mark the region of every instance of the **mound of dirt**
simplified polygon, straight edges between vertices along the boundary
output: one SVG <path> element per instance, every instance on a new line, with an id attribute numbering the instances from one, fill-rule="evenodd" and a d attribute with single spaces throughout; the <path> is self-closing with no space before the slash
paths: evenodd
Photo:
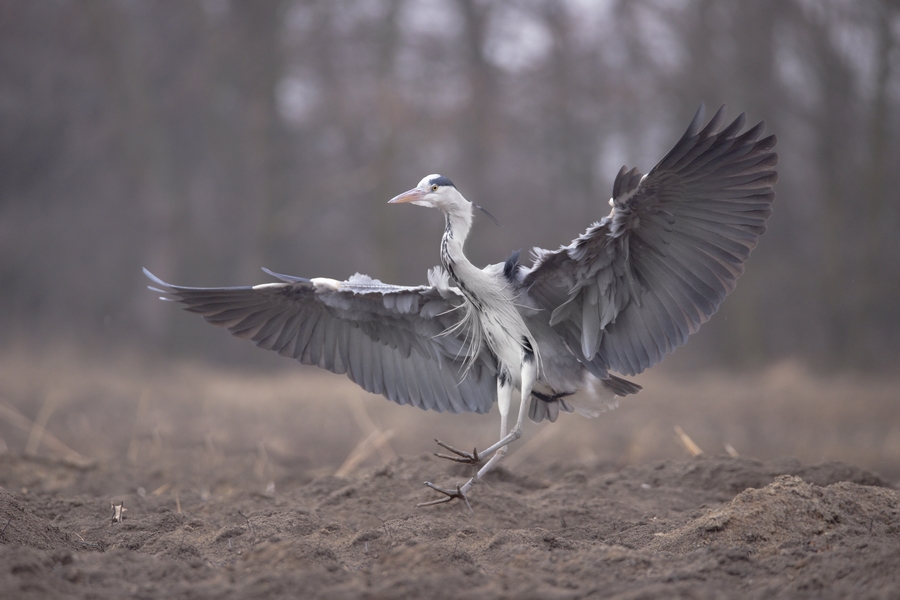
<path id="1" fill-rule="evenodd" d="M 73 549 L 77 547 L 73 540 L 73 536 L 51 524 L 47 520 L 35 515 L 33 511 L 11 494 L 0 491 L 0 540 L 4 545 L 15 546 L 24 546 L 40 550 Z"/>
<path id="2" fill-rule="evenodd" d="M 843 482 L 823 487 L 808 483 L 796 476 L 782 475 L 763 489 L 747 489 L 724 507 L 710 512 L 671 532 L 659 535 L 647 548 L 683 554 L 689 551 L 714 544 L 745 548 L 758 556 L 769 556 L 797 546 L 798 540 L 810 551 L 818 552 L 836 545 L 853 549 L 868 547 L 869 540 L 889 538 L 891 534 L 898 533 L 897 520 L 900 510 L 897 491 Z"/>
<path id="3" fill-rule="evenodd" d="M 191 487 L 187 478 L 119 464 L 83 464 L 6 455 L 0 459 L 0 598 L 210 597 L 225 598 L 329 597 L 706 598 L 900 598 L 900 494 L 875 475 L 839 462 L 806 467 L 795 461 L 762 462 L 728 457 L 702 457 L 617 470 L 556 465 L 536 473 L 501 468 L 473 491 L 473 513 L 457 502 L 419 510 L 414 504 L 432 498 L 423 480 L 451 484 L 468 476 L 468 470 L 428 456 L 403 457 L 354 477 L 295 478 L 266 488 L 253 478 L 221 478 L 212 486 Z M 124 519 L 114 521 L 112 506 L 123 503 Z"/>

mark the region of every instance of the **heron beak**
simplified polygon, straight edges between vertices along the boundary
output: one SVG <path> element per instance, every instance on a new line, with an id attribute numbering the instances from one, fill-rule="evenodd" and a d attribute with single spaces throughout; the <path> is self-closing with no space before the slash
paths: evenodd
<path id="1" fill-rule="evenodd" d="M 425 193 L 418 188 L 414 188 L 395 197 L 387 202 L 393 204 L 414 202 L 424 199 Z"/>

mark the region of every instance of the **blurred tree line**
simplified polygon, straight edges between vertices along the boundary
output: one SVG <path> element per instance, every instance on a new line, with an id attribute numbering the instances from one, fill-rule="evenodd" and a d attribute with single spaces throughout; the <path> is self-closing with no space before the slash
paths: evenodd
<path id="1" fill-rule="evenodd" d="M 418 284 L 437 259 L 441 221 L 434 212 L 385 204 L 432 171 L 449 176 L 467 197 L 494 212 L 503 227 L 479 219 L 467 250 L 475 263 L 498 262 L 514 250 L 563 245 L 607 212 L 612 179 L 622 163 L 648 170 L 681 134 L 701 100 L 711 113 L 723 102 L 779 135 L 780 173 L 774 217 L 734 295 L 687 351 L 702 361 L 746 367 L 796 355 L 822 367 L 895 368 L 900 340 L 900 167 L 900 3 L 895 0 L 604 0 L 253 0 L 0 0 L 0 336 L 7 341 L 59 336 L 173 347 L 191 343 L 185 317 L 149 294 L 139 267 L 146 266 L 168 281 L 191 285 L 234 285 L 267 281 L 259 266 L 298 275 L 343 278 L 357 270 L 394 283 Z"/>

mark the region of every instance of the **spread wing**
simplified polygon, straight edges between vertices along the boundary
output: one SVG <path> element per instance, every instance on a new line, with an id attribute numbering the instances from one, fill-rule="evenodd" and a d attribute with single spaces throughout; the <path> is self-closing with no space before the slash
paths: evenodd
<path id="1" fill-rule="evenodd" d="M 199 313 L 210 323 L 228 329 L 233 335 L 250 340 L 260 347 L 346 376 L 368 391 L 382 395 L 395 402 L 439 411 L 462 412 L 488 412 L 496 397 L 496 362 L 490 354 L 480 349 L 470 349 L 458 324 L 461 312 L 454 309 L 463 301 L 456 291 L 446 285 L 437 271 L 430 273 L 433 285 L 416 287 L 392 286 L 359 274 L 346 281 L 299 278 L 268 272 L 282 281 L 252 287 L 194 288 L 167 284 L 144 268 L 145 275 L 157 285 L 150 288 L 163 294 L 163 299 L 183 303 L 187 311 Z M 470 369 L 466 363 L 470 351 L 478 353 Z"/>
<path id="2" fill-rule="evenodd" d="M 535 249 L 536 259 L 531 269 L 520 271 L 520 284 L 534 303 L 543 310 L 572 351 L 594 374 L 602 377 L 609 370 L 634 375 L 655 364 L 681 344 L 717 311 L 725 296 L 732 291 L 750 253 L 765 230 L 774 197 L 777 156 L 772 150 L 777 141 L 774 135 L 759 139 L 765 126 L 762 122 L 742 133 L 746 118 L 743 114 L 726 126 L 723 106 L 703 128 L 702 104 L 683 137 L 647 175 L 623 167 L 614 181 L 611 213 L 566 247 L 553 252 Z"/>

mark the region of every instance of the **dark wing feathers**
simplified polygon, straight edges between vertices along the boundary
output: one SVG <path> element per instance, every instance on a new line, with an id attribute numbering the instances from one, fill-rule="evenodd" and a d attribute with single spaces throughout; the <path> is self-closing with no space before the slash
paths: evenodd
<path id="1" fill-rule="evenodd" d="M 468 344 L 451 331 L 460 315 L 453 302 L 430 286 L 410 287 L 392 286 L 358 275 L 334 286 L 318 286 L 311 280 L 267 272 L 283 282 L 253 287 L 215 288 L 190 288 L 165 283 L 145 269 L 145 273 L 154 283 L 164 298 L 182 303 L 188 311 L 200 314 L 210 323 L 227 328 L 232 334 L 253 341 L 258 347 L 347 376 L 368 391 L 382 395 L 400 404 L 411 404 L 424 409 L 457 412 L 487 412 L 496 399 L 495 359 L 482 350 L 467 373 Z"/>
<path id="2" fill-rule="evenodd" d="M 533 268 L 520 270 L 519 283 L 532 302 L 546 311 L 551 324 L 595 374 L 611 370 L 630 375 L 643 371 L 680 345 L 715 313 L 743 271 L 743 265 L 762 234 L 771 211 L 776 177 L 775 135 L 760 139 L 765 125 L 760 123 L 741 133 L 746 120 L 743 114 L 726 126 L 723 106 L 704 127 L 702 105 L 681 139 L 647 175 L 622 167 L 613 184 L 613 212 L 568 246 L 553 252 L 537 251 Z"/>
<path id="3" fill-rule="evenodd" d="M 746 122 L 743 114 L 726 126 L 723 106 L 704 127 L 702 105 L 682 137 L 647 175 L 624 166 L 613 181 L 612 212 L 569 245 L 556 251 L 535 250 L 535 263 L 530 269 L 520 267 L 516 252 L 503 267 L 504 277 L 519 290 L 530 319 L 547 319 L 577 360 L 598 378 L 619 383 L 622 394 L 638 391 L 635 385 L 609 375 L 609 370 L 629 375 L 639 373 L 681 345 L 711 317 L 734 286 L 771 213 L 776 173 L 775 135 L 762 138 L 763 122 L 741 132 Z M 343 282 L 310 280 L 266 271 L 282 283 L 236 288 L 190 288 L 167 284 L 144 270 L 165 299 L 181 302 L 185 308 L 265 349 L 347 376 L 365 389 L 399 403 L 437 410 L 487 412 L 496 398 L 496 359 L 483 349 L 470 349 L 459 323 L 461 298 L 446 283 L 446 275 L 436 272 L 431 286 L 409 287 L 387 285 L 359 274 Z M 554 402 L 546 410 L 559 410 Z"/>

